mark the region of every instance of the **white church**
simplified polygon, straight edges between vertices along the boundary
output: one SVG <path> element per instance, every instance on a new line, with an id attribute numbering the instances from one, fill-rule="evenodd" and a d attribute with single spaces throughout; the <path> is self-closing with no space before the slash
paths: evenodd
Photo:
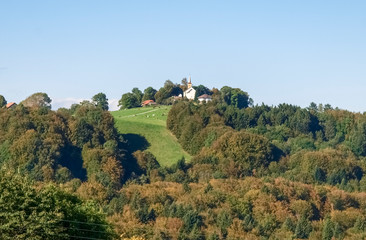
<path id="1" fill-rule="evenodd" d="M 192 86 L 191 77 L 189 77 L 188 88 L 185 92 L 184 90 L 183 96 L 190 100 L 194 100 L 195 99 L 196 91 Z"/>

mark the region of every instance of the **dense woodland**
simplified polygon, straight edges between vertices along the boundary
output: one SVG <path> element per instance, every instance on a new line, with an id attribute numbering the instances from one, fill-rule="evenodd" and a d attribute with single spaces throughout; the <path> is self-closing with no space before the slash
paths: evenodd
<path id="1" fill-rule="evenodd" d="M 226 87 L 211 90 L 201 85 L 196 87 L 197 95 L 206 94 L 212 95 L 212 101 L 200 105 L 197 101 L 177 100 L 171 97 L 181 94 L 186 88 L 186 79 L 180 85 L 168 81 L 158 91 L 150 87 L 143 92 L 136 88 L 130 93 L 123 95 L 120 101 L 121 109 L 138 107 L 142 101 L 151 99 L 161 104 L 172 104 L 167 121 L 167 127 L 176 137 L 183 148 L 193 156 L 192 161 L 186 162 L 184 158 L 168 167 L 161 167 L 151 152 L 134 148 L 115 128 L 113 118 L 109 112 L 106 96 L 102 93 L 95 95 L 92 100 L 73 105 L 70 109 L 51 110 L 51 99 L 44 93 L 35 93 L 12 109 L 0 108 L 0 235 L 2 239 L 49 239 L 138 239 L 360 239 L 366 238 L 366 179 L 364 175 L 366 154 L 366 115 L 333 108 L 329 105 L 311 103 L 307 109 L 285 103 L 275 106 L 255 105 L 247 93 L 237 88 Z M 0 96 L 0 107 L 6 104 L 6 99 Z"/>

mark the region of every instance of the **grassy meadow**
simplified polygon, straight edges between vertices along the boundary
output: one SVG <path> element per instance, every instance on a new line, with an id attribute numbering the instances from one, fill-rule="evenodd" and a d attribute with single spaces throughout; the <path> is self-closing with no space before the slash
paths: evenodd
<path id="1" fill-rule="evenodd" d="M 151 152 L 157 159 L 162 166 L 168 166 L 174 163 L 182 157 L 184 156 L 186 160 L 190 160 L 191 156 L 182 149 L 177 140 L 169 131 L 166 127 L 166 121 L 168 113 L 171 107 L 169 106 L 160 106 L 156 107 L 145 107 L 122 110 L 111 112 L 115 119 L 116 128 L 123 134 L 124 138 L 131 142 L 131 146 L 139 146 L 135 150 L 143 150 L 145 149 Z"/>

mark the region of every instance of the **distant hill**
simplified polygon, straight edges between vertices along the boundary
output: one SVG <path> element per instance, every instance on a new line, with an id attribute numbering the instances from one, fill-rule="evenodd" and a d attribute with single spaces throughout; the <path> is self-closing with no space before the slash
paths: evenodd
<path id="1" fill-rule="evenodd" d="M 124 138 L 128 140 L 129 144 L 133 150 L 143 150 L 145 149 L 151 152 L 156 158 L 162 166 L 168 166 L 176 162 L 183 157 L 187 160 L 191 160 L 191 156 L 185 152 L 175 138 L 166 127 L 166 121 L 168 113 L 171 107 L 169 106 L 161 106 L 159 107 L 148 107 L 128 109 L 111 112 L 115 120 L 118 131 L 123 134 Z"/>

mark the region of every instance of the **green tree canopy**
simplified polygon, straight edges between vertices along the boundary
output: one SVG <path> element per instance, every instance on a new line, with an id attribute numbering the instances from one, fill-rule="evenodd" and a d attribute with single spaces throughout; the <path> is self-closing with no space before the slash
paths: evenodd
<path id="1" fill-rule="evenodd" d="M 144 90 L 144 94 L 142 100 L 143 101 L 150 100 L 154 100 L 155 102 L 155 95 L 157 91 L 157 90 L 151 87 L 149 87 Z"/>
<path id="2" fill-rule="evenodd" d="M 213 93 L 210 90 L 210 89 L 203 85 L 198 85 L 200 86 L 195 87 L 196 93 L 196 97 L 198 97 L 204 94 L 212 95 L 211 94 Z"/>
<path id="3" fill-rule="evenodd" d="M 0 108 L 5 106 L 7 103 L 7 102 L 4 96 L 0 95 Z"/>
<path id="4" fill-rule="evenodd" d="M 203 148 L 201 152 L 193 161 L 202 162 L 208 161 L 204 159 L 213 159 L 215 158 L 219 160 L 219 164 L 225 169 L 229 167 L 232 162 L 235 166 L 235 174 L 242 175 L 251 175 L 253 169 L 260 169 L 269 165 L 270 162 L 278 159 L 281 152 L 264 137 L 244 131 L 229 131 L 214 142 L 210 148 Z"/>
<path id="5" fill-rule="evenodd" d="M 99 107 L 104 110 L 108 110 L 109 109 L 108 104 L 108 100 L 105 94 L 101 92 L 102 93 L 99 93 L 93 96 L 92 99 L 93 103 L 98 107 Z"/>
<path id="6" fill-rule="evenodd" d="M 143 94 L 138 88 L 133 88 L 131 92 L 136 96 L 138 102 L 140 103 L 142 102 Z"/>
<path id="7" fill-rule="evenodd" d="M 78 198 L 61 190 L 54 186 L 41 187 L 36 189 L 28 179 L 16 174 L 0 173 L 0 233 L 1 239 L 60 239 L 81 238 L 90 239 L 91 237 L 101 239 L 113 239 L 114 234 L 110 225 L 107 223 L 105 218 L 93 204 L 83 202 Z"/>
<path id="8" fill-rule="evenodd" d="M 121 99 L 119 100 L 118 105 L 120 108 L 121 109 L 127 109 L 134 108 L 140 106 L 141 102 L 138 99 L 135 94 L 131 93 L 125 93 L 127 94 L 123 94 Z"/>
<path id="9" fill-rule="evenodd" d="M 51 109 L 51 101 L 52 101 L 46 93 L 39 92 L 33 94 L 23 101 L 22 100 L 22 104 L 26 107 L 37 108 L 45 107 L 49 109 Z"/>
<path id="10" fill-rule="evenodd" d="M 171 81 L 170 80 L 166 80 L 165 84 L 164 82 L 164 87 L 160 88 L 158 92 L 155 95 L 156 102 L 160 104 L 169 104 L 170 102 L 169 103 L 168 99 L 173 96 L 177 96 L 181 94 L 183 94 L 183 92 L 179 84 L 175 84 Z"/>
<path id="11" fill-rule="evenodd" d="M 221 99 L 229 105 L 231 105 L 240 109 L 248 107 L 251 103 L 252 105 L 252 100 L 249 96 L 247 92 L 245 92 L 238 88 L 232 88 L 227 86 L 225 86 L 220 89 L 221 94 Z"/>

